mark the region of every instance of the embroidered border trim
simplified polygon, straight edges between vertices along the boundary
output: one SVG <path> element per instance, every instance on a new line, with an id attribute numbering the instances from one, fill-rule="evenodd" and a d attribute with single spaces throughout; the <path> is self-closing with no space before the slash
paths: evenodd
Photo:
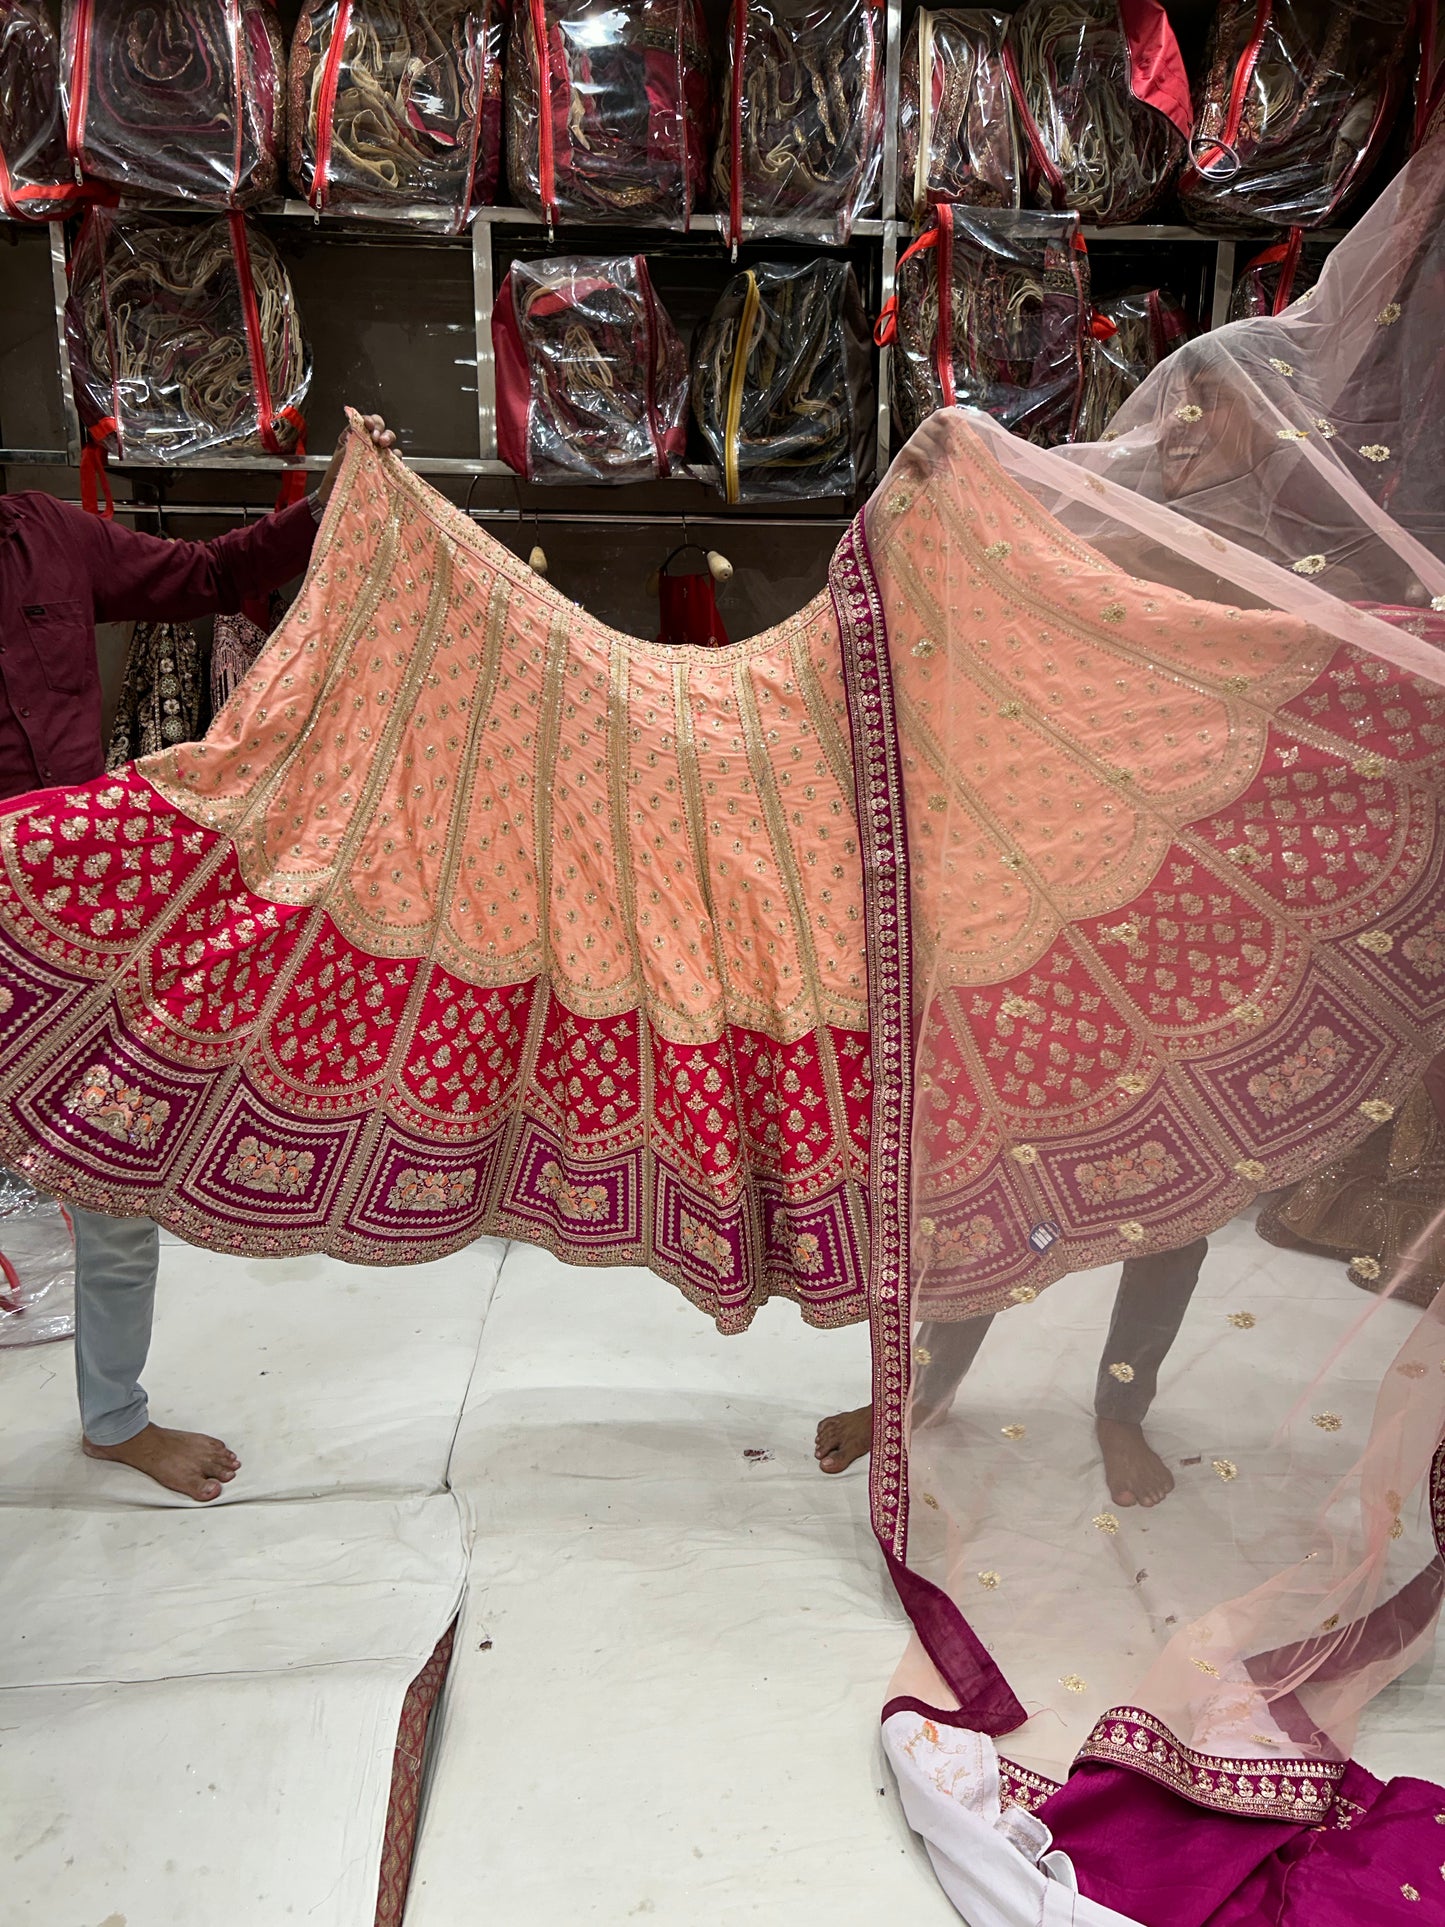
<path id="1" fill-rule="evenodd" d="M 1195 1805 L 1235 1816 L 1284 1820 L 1299 1824 L 1319 1824 L 1329 1819 L 1347 1764 L 1291 1758 L 1269 1761 L 1252 1758 L 1232 1758 L 1200 1752 L 1181 1743 L 1158 1717 L 1135 1707 L 1111 1709 L 1096 1725 L 1076 1755 L 1076 1764 L 1091 1762 L 1121 1767 L 1142 1774 Z"/>
<path id="2" fill-rule="evenodd" d="M 839 624 L 854 762 L 856 807 L 863 872 L 873 1084 L 870 1166 L 870 1240 L 868 1291 L 872 1340 L 874 1417 L 870 1471 L 870 1506 L 874 1531 L 885 1550 L 900 1563 L 906 1559 L 908 1520 L 906 1413 L 910 1370 L 909 1205 L 912 1091 L 911 937 L 904 793 L 896 711 L 887 654 L 885 618 L 860 511 L 838 547 L 828 574 Z"/>
<path id="3" fill-rule="evenodd" d="M 1035 1814 L 1050 1797 L 1061 1790 L 1063 1784 L 998 1755 L 997 1760 L 1000 1782 L 1001 1799 L 1004 1806 L 1016 1806 Z"/>

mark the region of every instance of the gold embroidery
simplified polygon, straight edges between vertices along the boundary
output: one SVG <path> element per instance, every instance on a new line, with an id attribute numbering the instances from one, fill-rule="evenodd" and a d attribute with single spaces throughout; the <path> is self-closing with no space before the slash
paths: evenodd
<path id="1" fill-rule="evenodd" d="M 1111 1363 L 1108 1367 L 1108 1371 L 1111 1377 L 1122 1383 L 1131 1383 L 1135 1377 L 1135 1371 L 1132 1365 L 1123 1361 Z"/>
<path id="2" fill-rule="evenodd" d="M 1362 1102 L 1359 1107 L 1360 1111 L 1373 1122 L 1380 1124 L 1390 1121 L 1394 1115 L 1394 1106 L 1382 1100 L 1373 1099 Z"/>
<path id="3" fill-rule="evenodd" d="M 1327 565 L 1327 558 L 1324 554 L 1313 553 L 1297 559 L 1292 565 L 1293 572 L 1305 575 L 1314 575 L 1323 571 Z"/>
<path id="4" fill-rule="evenodd" d="M 1026 1426 L 1015 1423 L 1001 1427 L 1001 1435 L 1013 1442 L 1026 1436 Z"/>
<path id="5" fill-rule="evenodd" d="M 1360 447 L 1359 452 L 1366 459 L 1374 463 L 1382 463 L 1388 460 L 1391 452 L 1388 446 L 1380 444 L 1367 444 Z"/>
<path id="6" fill-rule="evenodd" d="M 1365 1282 L 1373 1282 L 1379 1279 L 1381 1272 L 1381 1266 L 1378 1260 L 1369 1255 L 1360 1255 L 1351 1259 L 1349 1269 Z"/>
<path id="7" fill-rule="evenodd" d="M 1361 933 L 1355 939 L 1359 946 L 1379 956 L 1389 955 L 1394 947 L 1394 938 L 1389 932 L 1382 930 L 1374 930 Z"/>
<path id="8" fill-rule="evenodd" d="M 1186 423 L 1193 423 L 1202 419 L 1203 411 L 1202 407 L 1196 404 L 1184 404 L 1174 411 L 1177 419 Z"/>
<path id="9" fill-rule="evenodd" d="M 987 1590 L 997 1589 L 1000 1583 L 1000 1575 L 995 1571 L 980 1571 L 978 1578 L 980 1585 Z"/>
<path id="10" fill-rule="evenodd" d="M 1116 1535 L 1120 1529 L 1120 1523 L 1118 1518 L 1113 1512 L 1103 1512 L 1093 1517 L 1092 1524 L 1097 1530 L 1107 1535 Z"/>
<path id="11" fill-rule="evenodd" d="M 1119 1224 L 1117 1228 L 1120 1235 L 1131 1243 L 1143 1243 L 1146 1234 L 1143 1225 L 1135 1221 L 1126 1221 Z"/>
<path id="12" fill-rule="evenodd" d="M 1223 1458 L 1217 1458 L 1212 1461 L 1212 1468 L 1223 1482 L 1231 1482 L 1237 1477 L 1238 1471 L 1237 1465 L 1233 1461 Z"/>
<path id="13" fill-rule="evenodd" d="M 1327 1432 L 1338 1432 L 1342 1426 L 1342 1420 L 1339 1415 L 1329 1411 L 1325 1411 L 1314 1415 L 1312 1421 L 1317 1428 Z"/>
<path id="14" fill-rule="evenodd" d="M 1247 1311 L 1238 1311 L 1227 1314 L 1227 1322 L 1236 1329 L 1245 1330 L 1253 1329 L 1257 1323 L 1256 1315 Z"/>
<path id="15" fill-rule="evenodd" d="M 1086 1681 L 1079 1675 L 1072 1673 L 1061 1677 L 1060 1683 L 1071 1693 L 1080 1694 L 1087 1690 Z"/>
<path id="16" fill-rule="evenodd" d="M 1236 1162 L 1233 1167 L 1235 1173 L 1251 1183 L 1262 1183 L 1266 1176 L 1266 1167 L 1258 1160 L 1246 1158 Z"/>
<path id="17" fill-rule="evenodd" d="M 1400 319 L 1402 312 L 1401 305 L 1397 302 L 1389 302 L 1379 313 L 1376 318 L 1379 325 L 1384 326 L 1391 326 Z"/>

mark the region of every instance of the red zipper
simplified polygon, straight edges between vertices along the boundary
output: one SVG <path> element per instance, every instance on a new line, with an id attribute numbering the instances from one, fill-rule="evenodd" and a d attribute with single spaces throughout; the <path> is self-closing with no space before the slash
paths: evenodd
<path id="1" fill-rule="evenodd" d="M 554 132 L 552 118 L 550 50 L 544 0 L 529 0 L 529 4 L 538 71 L 539 109 L 538 136 L 539 188 L 543 211 L 550 227 L 555 221 L 557 211 Z"/>
<path id="2" fill-rule="evenodd" d="M 1273 0 L 1257 0 L 1255 23 L 1252 35 L 1236 65 L 1225 122 L 1217 142 L 1204 154 L 1193 158 L 1193 171 L 1202 176 L 1224 151 L 1234 154 L 1246 96 L 1272 16 Z"/>
<path id="3" fill-rule="evenodd" d="M 248 360 L 252 377 L 258 433 L 267 452 L 284 460 L 288 457 L 275 431 L 275 421 L 284 420 L 296 429 L 296 442 L 291 454 L 303 458 L 305 451 L 305 421 L 290 404 L 276 414 L 265 363 L 260 316 L 255 295 L 246 218 L 240 211 L 231 211 L 228 218 L 243 315 Z M 305 469 L 299 466 L 286 468 L 278 492 L 277 507 L 288 506 L 304 493 Z"/>
<path id="4" fill-rule="evenodd" d="M 84 128 L 88 107 L 89 79 L 89 56 L 93 22 L 91 0 L 76 0 L 76 19 L 71 68 L 71 95 L 67 119 L 67 147 L 71 158 L 77 185 L 83 181 L 83 164 Z"/>
<path id="5" fill-rule="evenodd" d="M 243 51 L 244 23 L 241 16 L 240 0 L 227 0 L 227 19 L 232 42 L 233 59 L 235 134 L 233 149 L 233 180 L 230 201 L 234 204 L 240 189 L 244 140 L 243 131 L 246 119 L 245 76 L 243 72 L 243 59 L 249 64 L 249 56 Z"/>
<path id="6" fill-rule="evenodd" d="M 731 246 L 735 253 L 742 235 L 742 183 L 741 179 L 743 70 L 746 48 L 747 0 L 734 0 L 733 66 L 731 80 L 730 115 L 730 143 L 731 149 L 729 218 Z"/>
<path id="7" fill-rule="evenodd" d="M 1085 345 L 1085 333 L 1091 326 L 1091 311 L 1084 295 L 1083 276 L 1079 263 L 1080 255 L 1087 259 L 1087 244 L 1081 231 L 1075 231 L 1070 244 L 1070 261 L 1079 309 L 1086 318 L 1085 329 L 1079 331 L 1076 341 L 1076 388 L 1067 439 L 1072 440 L 1077 428 L 1083 404 L 1086 378 Z"/>
<path id="8" fill-rule="evenodd" d="M 657 332 L 654 293 L 645 260 L 642 256 L 635 256 L 634 261 L 643 298 L 646 361 L 645 402 L 649 431 L 653 443 L 658 479 L 666 479 L 670 472 L 670 464 L 663 442 L 656 403 L 656 368 L 655 361 Z"/>
<path id="9" fill-rule="evenodd" d="M 1006 77 L 1024 133 L 1040 175 L 1049 185 L 1054 206 L 1060 209 L 1065 206 L 1066 186 L 1063 177 L 1053 163 L 1044 145 L 1041 134 L 1027 104 L 1014 52 L 1009 39 L 1006 35 L 1001 50 Z"/>
<path id="10" fill-rule="evenodd" d="M 317 211 L 323 210 L 329 197 L 329 177 L 332 143 L 332 123 L 342 61 L 351 18 L 351 0 L 338 0 L 331 38 L 327 51 L 318 100 L 315 167 L 310 203 Z"/>
<path id="11" fill-rule="evenodd" d="M 953 254 L 953 206 L 942 202 L 937 210 L 939 240 L 937 266 L 938 290 L 938 318 L 935 342 L 935 359 L 945 406 L 951 407 L 957 403 L 952 361 L 951 271 Z"/>

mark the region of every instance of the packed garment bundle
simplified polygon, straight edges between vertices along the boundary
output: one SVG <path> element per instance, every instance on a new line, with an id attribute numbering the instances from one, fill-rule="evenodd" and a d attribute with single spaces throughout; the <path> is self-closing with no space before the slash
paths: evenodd
<path id="1" fill-rule="evenodd" d="M 728 23 L 721 120 L 713 173 L 713 193 L 736 245 L 748 220 L 787 221 L 807 230 L 847 237 L 855 221 L 875 208 L 881 169 L 884 116 L 881 9 L 871 0 L 734 0 Z"/>
<path id="2" fill-rule="evenodd" d="M 1188 79 L 1168 18 L 1158 0 L 1026 0 L 1010 20 L 1003 50 L 1020 127 L 1029 152 L 1028 184 L 1034 205 L 1078 212 L 1088 224 L 1107 225 L 1137 222 L 1162 198 L 1185 159 L 1191 124 Z"/>
<path id="3" fill-rule="evenodd" d="M 109 184 L 136 199 L 164 198 L 208 208 L 243 207 L 278 192 L 284 150 L 286 61 L 280 27 L 270 0 L 65 0 L 69 148 L 74 162 L 85 178 Z"/>
<path id="4" fill-rule="evenodd" d="M 72 257 L 66 328 L 78 409 L 95 446 L 127 458 L 173 461 L 220 449 L 280 455 L 296 452 L 305 430 L 300 410 L 310 383 L 310 359 L 287 273 L 272 243 L 239 212 L 202 222 L 94 210 L 86 217 Z"/>
<path id="5" fill-rule="evenodd" d="M 1052 445 L 1074 435 L 1083 398 L 1090 324 L 1088 259 L 1075 214 L 976 209 L 942 204 L 934 210 L 932 223 L 900 258 L 897 290 L 879 319 L 878 340 L 891 345 L 892 401 L 903 436 L 911 435 L 928 415 L 953 405 L 983 409 L 1010 430 L 1035 441 Z"/>
<path id="6" fill-rule="evenodd" d="M 905 43 L 900 74 L 897 214 L 922 225 L 930 206 L 942 201 L 1013 208 L 1020 205 L 1023 181 L 1022 159 L 1003 45 L 1008 20 L 1001 14 L 979 9 L 924 10 L 920 9 Z"/>
<path id="7" fill-rule="evenodd" d="M 644 257 L 567 257 L 512 263 L 491 318 L 497 373 L 498 442 L 502 459 L 530 481 L 625 482 L 666 477 L 686 453 L 688 362 L 681 339 L 655 293 Z"/>
<path id="8" fill-rule="evenodd" d="M 621 0 L 601 11 L 586 0 L 515 0 L 507 56 L 508 174 L 515 201 L 548 221 L 685 226 L 704 197 L 712 121 L 711 57 L 700 0 Z"/>
<path id="9" fill-rule="evenodd" d="M 825 258 L 800 266 L 765 262 L 733 278 L 698 339 L 693 358 L 693 409 L 710 452 L 718 485 L 728 502 L 806 499 L 831 495 L 851 498 L 871 477 L 876 437 L 875 396 L 867 322 L 853 270 L 846 262 Z"/>
<path id="10" fill-rule="evenodd" d="M 1406 91 L 1412 15 L 1409 0 L 1239 0 L 1221 0 L 1211 31 L 1209 60 L 1191 145 L 1191 163 L 1180 183 L 1180 200 L 1189 220 L 1222 231 L 1325 226 L 1335 219 L 1366 181 L 1380 155 Z"/>
<path id="11" fill-rule="evenodd" d="M 504 0 L 305 0 L 292 42 L 289 71 L 291 176 L 296 189 L 316 210 L 398 219 L 418 209 L 445 211 L 460 228 L 473 207 L 494 201 L 501 163 Z"/>

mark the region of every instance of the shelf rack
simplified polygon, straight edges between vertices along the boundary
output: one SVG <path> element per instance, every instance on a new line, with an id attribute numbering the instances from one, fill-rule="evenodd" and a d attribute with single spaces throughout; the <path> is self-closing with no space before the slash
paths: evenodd
<path id="1" fill-rule="evenodd" d="M 420 472 L 440 478 L 519 480 L 497 454 L 496 387 L 490 321 L 496 293 L 496 245 L 499 230 L 547 234 L 543 223 L 528 210 L 510 206 L 477 208 L 460 234 L 434 209 L 415 209 L 393 223 L 324 220 L 304 201 L 278 198 L 251 211 L 266 220 L 306 221 L 324 227 L 330 237 L 363 244 L 405 241 L 408 236 L 470 247 L 476 358 L 476 455 L 467 457 L 439 456 L 408 450 L 407 461 Z M 882 217 L 856 221 L 851 238 L 876 249 L 880 301 L 894 292 L 900 247 L 913 232 L 894 217 L 898 172 L 898 109 L 904 0 L 887 0 L 885 36 L 885 128 L 881 175 Z M 84 442 L 75 406 L 64 323 L 67 280 L 66 229 L 57 222 L 49 231 L 57 370 L 66 429 L 64 448 L 43 449 L 0 446 L 0 466 L 78 466 Z M 1088 243 L 1198 244 L 1214 249 L 1210 326 L 1226 320 L 1235 278 L 1237 243 L 1178 224 L 1140 224 L 1083 231 Z M 194 472 L 272 475 L 287 464 L 273 456 L 215 454 L 180 461 L 131 457 L 113 467 L 120 474 Z M 892 450 L 888 368 L 890 349 L 882 348 L 878 360 L 878 475 L 885 470 Z M 837 241 L 794 226 L 744 221 L 743 239 L 834 245 Z M 693 236 L 725 233 L 724 215 L 696 214 L 687 232 Z M 561 229 L 551 244 L 560 248 L 586 249 L 588 229 L 580 225 Z M 694 486 L 709 479 L 695 469 L 676 475 L 675 483 Z M 680 233 L 679 228 L 637 230 L 643 252 L 649 235 Z M 325 470 L 329 456 L 307 457 L 307 470 Z M 816 515 L 793 514 L 782 519 L 816 521 Z M 173 214 L 186 209 L 170 206 L 154 210 Z"/>

